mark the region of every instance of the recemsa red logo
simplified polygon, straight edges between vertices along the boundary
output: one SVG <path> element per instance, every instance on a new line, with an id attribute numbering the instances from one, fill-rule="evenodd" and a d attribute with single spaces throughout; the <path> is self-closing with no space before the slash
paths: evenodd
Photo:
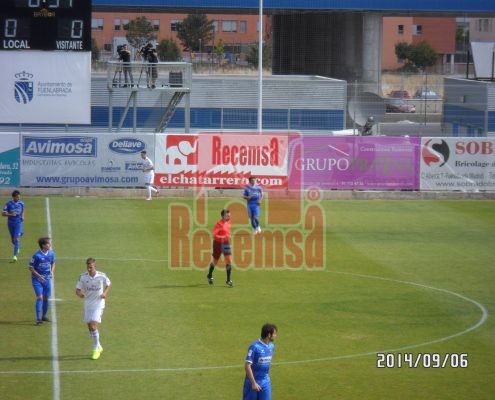
<path id="1" fill-rule="evenodd" d="M 196 165 L 198 162 L 198 137 L 191 135 L 167 135 L 166 139 L 166 143 L 165 164 L 171 166 L 181 166 Z"/>

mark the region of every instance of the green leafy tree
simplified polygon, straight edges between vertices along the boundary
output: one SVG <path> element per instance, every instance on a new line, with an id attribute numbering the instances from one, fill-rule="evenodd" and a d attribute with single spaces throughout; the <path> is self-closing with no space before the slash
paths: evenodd
<path id="1" fill-rule="evenodd" d="M 181 56 L 181 52 L 175 40 L 171 39 L 162 39 L 157 46 L 157 50 L 158 56 L 161 61 L 172 62 L 180 61 L 182 57 Z"/>
<path id="2" fill-rule="evenodd" d="M 190 14 L 183 20 L 178 29 L 177 36 L 185 50 L 190 52 L 200 50 L 201 44 L 205 45 L 212 40 L 214 33 L 214 28 L 213 21 L 210 21 L 205 14 Z"/>
<path id="3" fill-rule="evenodd" d="M 156 40 L 156 35 L 154 35 L 154 30 L 151 22 L 143 16 L 130 21 L 127 33 L 126 38 L 130 46 L 131 46 L 139 51 L 140 49 L 148 43 Z"/>
<path id="4" fill-rule="evenodd" d="M 248 51 L 246 55 L 246 60 L 251 67 L 256 68 L 258 67 L 258 51 L 259 47 L 258 43 L 249 46 Z M 271 47 L 269 44 L 263 43 L 262 58 L 263 56 L 262 67 L 265 69 L 271 67 Z"/>
<path id="5" fill-rule="evenodd" d="M 93 37 L 91 40 L 91 56 L 92 62 L 95 62 L 99 60 L 100 56 L 100 50 L 98 47 L 96 40 Z"/>
<path id="6" fill-rule="evenodd" d="M 224 43 L 222 39 L 219 39 L 217 43 L 214 48 L 214 53 L 216 57 L 216 59 L 220 61 L 223 59 L 225 52 L 225 47 Z"/>
<path id="7" fill-rule="evenodd" d="M 419 68 L 424 70 L 428 67 L 435 65 L 439 59 L 439 55 L 427 41 L 423 40 L 412 46 L 411 59 L 415 66 Z"/>
<path id="8" fill-rule="evenodd" d="M 409 44 L 405 42 L 400 42 L 395 45 L 395 53 L 398 59 L 405 61 L 404 70 L 416 71 L 419 69 L 424 69 L 427 67 L 435 65 L 438 60 L 439 56 L 433 48 L 427 41 L 423 40 L 415 44 Z"/>

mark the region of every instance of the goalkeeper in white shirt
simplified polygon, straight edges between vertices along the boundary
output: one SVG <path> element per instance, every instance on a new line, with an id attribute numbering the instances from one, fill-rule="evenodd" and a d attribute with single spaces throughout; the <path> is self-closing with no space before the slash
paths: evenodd
<path id="1" fill-rule="evenodd" d="M 84 320 L 87 324 L 93 345 L 92 359 L 95 360 L 99 358 L 103 350 L 99 338 L 98 324 L 100 324 L 105 305 L 105 300 L 110 289 L 111 283 L 110 279 L 102 272 L 96 271 L 96 262 L 94 258 L 87 258 L 86 263 L 87 271 L 81 274 L 76 285 L 76 295 L 85 300 L 84 305 Z"/>

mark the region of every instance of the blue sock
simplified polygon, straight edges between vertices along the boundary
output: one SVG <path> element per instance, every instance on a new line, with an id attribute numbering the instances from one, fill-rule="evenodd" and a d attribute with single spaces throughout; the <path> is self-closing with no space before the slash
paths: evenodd
<path id="1" fill-rule="evenodd" d="M 45 318 L 48 310 L 48 304 L 49 304 L 47 299 L 43 299 L 42 304 L 43 318 Z"/>
<path id="2" fill-rule="evenodd" d="M 38 321 L 42 319 L 41 315 L 42 311 L 42 307 L 43 301 L 42 299 L 36 299 L 35 306 L 36 314 L 36 318 Z"/>
<path id="3" fill-rule="evenodd" d="M 17 240 L 15 241 L 14 242 L 14 256 L 17 256 L 20 248 L 20 242 L 21 241 Z"/>

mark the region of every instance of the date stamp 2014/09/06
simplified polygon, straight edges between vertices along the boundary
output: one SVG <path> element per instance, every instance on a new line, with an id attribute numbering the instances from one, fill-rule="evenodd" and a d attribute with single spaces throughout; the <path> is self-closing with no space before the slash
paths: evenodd
<path id="1" fill-rule="evenodd" d="M 377 353 L 376 367 L 379 368 L 468 368 L 468 353 L 447 353 L 443 354 L 437 353 Z"/>

